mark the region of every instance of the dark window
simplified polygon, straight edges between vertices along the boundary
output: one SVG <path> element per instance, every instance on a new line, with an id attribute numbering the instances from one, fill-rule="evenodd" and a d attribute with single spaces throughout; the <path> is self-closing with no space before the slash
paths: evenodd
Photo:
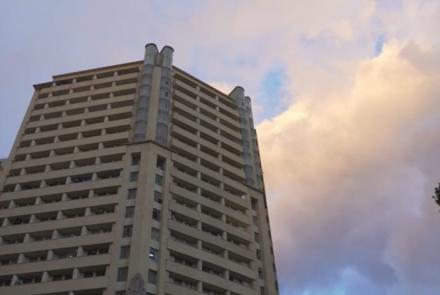
<path id="1" fill-rule="evenodd" d="M 130 175 L 130 181 L 137 181 L 138 177 L 138 172 L 131 172 Z"/>
<path id="2" fill-rule="evenodd" d="M 162 193 L 158 191 L 154 191 L 154 201 L 161 204 L 162 202 Z"/>
<path id="3" fill-rule="evenodd" d="M 148 273 L 148 283 L 153 284 L 155 285 L 157 282 L 157 272 L 152 270 L 149 270 Z"/>
<path id="4" fill-rule="evenodd" d="M 131 237 L 132 235 L 132 225 L 127 225 L 123 227 L 123 237 Z"/>
<path id="5" fill-rule="evenodd" d="M 160 239 L 160 230 L 154 227 L 151 230 L 151 239 L 154 240 L 159 241 Z"/>
<path id="6" fill-rule="evenodd" d="M 137 190 L 138 189 L 133 188 L 135 189 L 129 189 L 128 192 L 127 198 L 130 199 L 134 199 L 136 198 Z"/>
<path id="7" fill-rule="evenodd" d="M 139 165 L 141 157 L 140 153 L 135 153 L 137 154 L 133 154 L 131 155 L 132 161 L 132 165 Z"/>
<path id="8" fill-rule="evenodd" d="M 157 221 L 160 221 L 160 210 L 153 208 L 152 218 Z"/>
<path id="9" fill-rule="evenodd" d="M 157 158 L 156 167 L 161 170 L 165 170 L 165 168 L 166 158 L 159 156 Z"/>
<path id="10" fill-rule="evenodd" d="M 130 246 L 128 245 L 126 246 L 121 246 L 120 253 L 120 259 L 125 259 L 129 258 L 130 254 Z"/>
<path id="11" fill-rule="evenodd" d="M 128 276 L 128 268 L 126 267 L 122 268 L 119 268 L 118 271 L 117 277 L 117 281 L 126 281 Z"/>
<path id="12" fill-rule="evenodd" d="M 127 208 L 126 206 L 125 216 L 126 218 L 130 218 L 134 216 L 134 212 L 135 208 L 134 206 L 128 206 Z"/>
<path id="13" fill-rule="evenodd" d="M 155 179 L 155 184 L 160 185 L 164 184 L 163 183 L 163 176 L 162 176 L 158 174 L 156 174 Z"/>

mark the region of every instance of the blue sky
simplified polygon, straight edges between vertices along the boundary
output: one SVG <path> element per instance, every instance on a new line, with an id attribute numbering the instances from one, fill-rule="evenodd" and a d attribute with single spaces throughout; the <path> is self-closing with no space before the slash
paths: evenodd
<path id="1" fill-rule="evenodd" d="M 262 156 L 282 295 L 440 295 L 440 257 L 437 253 L 440 237 L 431 230 L 439 225 L 439 215 L 430 198 L 433 186 L 440 180 L 440 137 L 439 133 L 440 61 L 438 28 L 440 24 L 440 1 L 390 0 L 231 1 L 70 1 L 4 1 L 0 2 L 0 127 L 0 157 L 7 157 L 33 91 L 32 84 L 48 81 L 56 74 L 142 59 L 144 45 L 150 42 L 174 47 L 176 65 L 227 92 L 237 85 L 243 86 L 252 100 Z"/>

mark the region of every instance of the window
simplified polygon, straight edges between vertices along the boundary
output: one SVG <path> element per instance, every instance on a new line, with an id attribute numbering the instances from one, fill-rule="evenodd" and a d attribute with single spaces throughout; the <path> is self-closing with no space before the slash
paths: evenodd
<path id="1" fill-rule="evenodd" d="M 160 185 L 162 185 L 163 181 L 163 176 L 156 174 L 155 179 L 155 184 Z"/>
<path id="2" fill-rule="evenodd" d="M 160 239 L 160 230 L 154 227 L 151 230 L 151 239 L 154 240 L 159 241 Z"/>
<path id="3" fill-rule="evenodd" d="M 154 191 L 154 201 L 160 204 L 162 203 L 162 193 L 158 191 Z"/>
<path id="4" fill-rule="evenodd" d="M 160 221 L 160 210 L 153 208 L 153 211 L 152 216 L 153 220 Z"/>
<path id="5" fill-rule="evenodd" d="M 129 189 L 128 192 L 127 198 L 130 199 L 136 199 L 137 189 L 133 188 L 135 189 Z"/>
<path id="6" fill-rule="evenodd" d="M 121 246 L 120 251 L 120 259 L 125 259 L 129 258 L 130 254 L 130 246 L 128 245 L 126 246 Z"/>
<path id="7" fill-rule="evenodd" d="M 149 258 L 153 261 L 158 261 L 159 259 L 159 250 L 152 247 L 149 250 Z"/>
<path id="8" fill-rule="evenodd" d="M 127 225 L 123 227 L 123 237 L 131 237 L 132 235 L 132 225 Z"/>
<path id="9" fill-rule="evenodd" d="M 138 172 L 131 172 L 130 175 L 130 181 L 137 181 L 138 177 Z"/>
<path id="10" fill-rule="evenodd" d="M 125 216 L 126 218 L 130 218 L 134 216 L 134 212 L 135 208 L 134 206 L 128 206 L 127 208 L 126 206 Z"/>
<path id="11" fill-rule="evenodd" d="M 149 270 L 148 273 L 148 283 L 153 284 L 155 285 L 157 282 L 157 272 L 152 270 Z"/>
<path id="12" fill-rule="evenodd" d="M 118 271 L 117 277 L 117 281 L 126 281 L 128 276 L 128 268 L 126 267 L 122 268 L 119 268 Z"/>
<path id="13" fill-rule="evenodd" d="M 161 170 L 165 170 L 165 166 L 166 160 L 164 157 L 158 156 L 157 158 L 156 167 Z"/>
<path id="14" fill-rule="evenodd" d="M 140 153 L 135 153 L 137 154 L 133 154 L 131 155 L 132 163 L 130 163 L 134 166 L 135 166 L 139 165 L 141 157 Z"/>

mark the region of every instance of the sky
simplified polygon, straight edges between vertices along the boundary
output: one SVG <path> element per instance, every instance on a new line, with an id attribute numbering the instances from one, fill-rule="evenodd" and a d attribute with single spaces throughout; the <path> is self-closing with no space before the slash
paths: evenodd
<path id="1" fill-rule="evenodd" d="M 174 64 L 226 92 L 238 85 L 243 86 L 252 101 L 263 165 L 281 295 L 440 295 L 440 213 L 432 199 L 433 189 L 440 180 L 440 26 L 440 0 L 368 0 L 188 1 L 80 1 L 42 1 L 2 0 L 0 6 L 0 157 L 7 157 L 33 91 L 33 84 L 52 80 L 51 75 L 143 59 L 143 45 L 152 42 L 161 46 L 170 45 L 175 49 Z"/>

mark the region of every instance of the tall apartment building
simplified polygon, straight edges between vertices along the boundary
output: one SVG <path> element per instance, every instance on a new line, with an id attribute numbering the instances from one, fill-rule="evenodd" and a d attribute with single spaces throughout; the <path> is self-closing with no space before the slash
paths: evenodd
<path id="1" fill-rule="evenodd" d="M 0 173 L 0 295 L 36 294 L 41 295 L 118 295 L 128 294 L 193 295 L 225 295 L 278 294 L 272 244 L 256 134 L 253 124 L 250 101 L 241 87 L 236 87 L 228 96 L 171 64 L 173 49 L 167 46 L 159 52 L 155 44 L 147 44 L 145 50 L 145 59 L 140 61 L 54 76 L 51 82 L 34 85 L 35 91 L 11 152 Z"/>

